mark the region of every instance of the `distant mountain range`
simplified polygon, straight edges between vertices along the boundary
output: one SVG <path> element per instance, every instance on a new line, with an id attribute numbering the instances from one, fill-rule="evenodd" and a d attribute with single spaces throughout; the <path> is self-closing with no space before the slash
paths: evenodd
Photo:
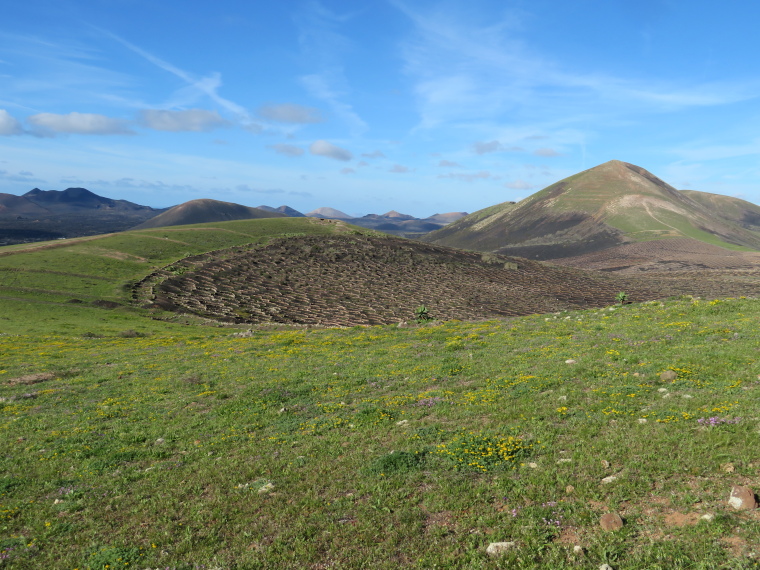
<path id="1" fill-rule="evenodd" d="M 760 207 L 740 199 L 694 191 L 679 191 L 642 168 L 628 163 L 614 160 L 559 181 L 517 203 L 506 202 L 473 213 L 422 237 L 424 241 L 453 247 L 525 257 L 584 267 L 593 253 L 597 268 L 621 269 L 653 263 L 666 258 L 673 262 L 686 256 L 691 264 L 698 263 L 699 252 L 720 257 L 732 250 L 760 250 Z M 616 247 L 627 251 L 625 267 L 620 265 Z M 657 247 L 640 245 L 632 248 L 632 244 L 645 244 L 657 241 Z"/>
<path id="2" fill-rule="evenodd" d="M 0 193 L 0 245 L 100 234 L 127 230 L 164 211 L 122 200 L 115 200 L 103 197 L 83 188 L 70 188 L 62 191 L 52 190 L 41 190 L 36 188 L 21 196 Z"/>
<path id="3" fill-rule="evenodd" d="M 259 206 L 259 209 L 271 212 L 280 212 L 292 217 L 312 217 L 343 220 L 354 225 L 406 237 L 417 237 L 440 228 L 467 215 L 467 212 L 454 212 L 442 214 L 438 214 L 422 219 L 392 210 L 384 214 L 370 214 L 360 217 L 354 217 L 334 208 L 322 207 L 303 214 L 287 206 L 281 206 L 277 208 L 266 206 Z"/>
<path id="4" fill-rule="evenodd" d="M 71 188 L 61 191 L 35 189 L 21 196 L 0 193 L 0 245 L 83 236 L 137 229 L 273 217 L 313 217 L 343 220 L 356 225 L 404 236 L 415 237 L 439 228 L 467 214 L 463 212 L 439 214 L 423 219 L 393 211 L 381 215 L 373 214 L 356 218 L 333 208 L 323 207 L 304 214 L 286 205 L 275 208 L 263 205 L 256 208 L 210 199 L 192 200 L 170 208 L 157 209 L 122 200 L 115 200 L 103 197 L 83 188 Z"/>

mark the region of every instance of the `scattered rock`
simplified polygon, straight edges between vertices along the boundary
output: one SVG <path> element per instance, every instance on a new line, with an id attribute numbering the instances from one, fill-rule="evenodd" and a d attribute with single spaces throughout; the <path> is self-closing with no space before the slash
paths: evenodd
<path id="1" fill-rule="evenodd" d="M 503 554 L 516 546 L 515 542 L 496 542 L 494 543 L 490 543 L 486 549 L 486 553 L 492 556 L 497 556 Z"/>
<path id="2" fill-rule="evenodd" d="M 602 564 L 599 568 L 599 570 L 613 570 L 613 567 L 605 563 L 606 564 Z"/>
<path id="3" fill-rule="evenodd" d="M 575 555 L 579 555 L 579 556 L 584 554 L 584 550 L 583 547 L 579 545 L 575 545 L 573 548 L 573 552 Z"/>
<path id="4" fill-rule="evenodd" d="M 604 531 L 615 531 L 620 530 L 623 526 L 623 521 L 619 514 L 615 513 L 605 513 L 600 519 L 600 525 Z"/>
<path id="5" fill-rule="evenodd" d="M 531 463 L 528 463 L 528 467 L 534 469 L 538 467 L 538 464 L 533 462 L 529 462 Z"/>
<path id="6" fill-rule="evenodd" d="M 287 408 L 286 407 L 282 407 L 282 408 L 278 410 L 278 414 L 281 414 L 287 412 Z"/>
<path id="7" fill-rule="evenodd" d="M 676 379 L 677 378 L 677 374 L 675 371 L 671 370 L 666 370 L 660 374 L 660 380 L 663 381 L 672 381 Z"/>
<path id="8" fill-rule="evenodd" d="M 577 362 L 577 361 L 573 359 L 569 359 L 565 361 L 565 363 L 570 365 L 578 363 Z"/>
<path id="9" fill-rule="evenodd" d="M 565 493 L 568 495 L 573 494 L 575 490 L 574 486 L 570 485 L 568 485 L 565 490 Z"/>
<path id="10" fill-rule="evenodd" d="M 758 507 L 754 492 L 751 488 L 744 486 L 734 486 L 732 489 L 728 504 L 735 509 L 740 510 L 750 510 Z"/>
<path id="11" fill-rule="evenodd" d="M 571 462 L 573 460 L 569 458 L 560 458 L 556 463 L 558 464 L 567 463 Z"/>
<path id="12" fill-rule="evenodd" d="M 567 401 L 567 396 L 565 395 L 561 395 L 563 396 L 559 396 L 558 401 Z"/>
<path id="13" fill-rule="evenodd" d="M 267 482 L 259 488 L 257 492 L 260 494 L 263 494 L 268 493 L 274 489 L 274 485 L 270 482 Z"/>
<path id="14" fill-rule="evenodd" d="M 640 424 L 644 424 L 648 423 L 648 420 L 645 418 L 638 418 L 637 422 Z"/>
<path id="15" fill-rule="evenodd" d="M 601 483 L 606 484 L 608 484 L 614 482 L 618 477 L 614 475 L 612 475 L 607 477 L 606 477 L 601 480 Z"/>
<path id="16" fill-rule="evenodd" d="M 603 468 L 608 469 L 610 468 L 610 464 L 609 461 L 605 460 L 601 460 L 601 464 Z"/>
<path id="17" fill-rule="evenodd" d="M 733 473 L 735 470 L 735 466 L 731 463 L 726 463 L 720 466 L 721 470 L 727 473 Z"/>
<path id="18" fill-rule="evenodd" d="M 166 442 L 164 438 L 158 438 L 155 442 L 156 445 L 160 445 Z"/>
<path id="19" fill-rule="evenodd" d="M 397 422 L 396 421 L 396 426 L 403 427 L 407 427 L 409 423 L 409 421 L 407 420 L 401 420 Z"/>
<path id="20" fill-rule="evenodd" d="M 713 514 L 708 513 L 701 516 L 700 519 L 709 522 L 713 520 L 714 520 L 715 515 Z"/>
<path id="21" fill-rule="evenodd" d="M 662 393 L 666 393 L 669 391 L 665 388 L 660 388 L 659 387 L 658 392 Z"/>
<path id="22" fill-rule="evenodd" d="M 693 396 L 688 394 L 684 394 L 683 393 L 682 398 L 686 399 L 690 399 L 694 397 Z"/>

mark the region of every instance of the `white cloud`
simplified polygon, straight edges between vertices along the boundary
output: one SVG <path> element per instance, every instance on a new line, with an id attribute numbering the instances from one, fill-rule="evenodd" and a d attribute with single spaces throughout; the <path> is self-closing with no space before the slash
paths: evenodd
<path id="1" fill-rule="evenodd" d="M 411 169 L 405 166 L 398 164 L 393 164 L 395 165 L 388 170 L 388 171 L 394 173 L 407 173 L 411 172 Z"/>
<path id="2" fill-rule="evenodd" d="M 526 190 L 533 189 L 535 186 L 523 180 L 519 179 L 514 181 L 503 184 L 506 188 L 518 190 Z"/>
<path id="3" fill-rule="evenodd" d="M 473 145 L 473 149 L 476 154 L 483 154 L 500 151 L 504 148 L 499 141 L 494 140 L 489 142 L 475 142 Z"/>
<path id="4" fill-rule="evenodd" d="M 127 127 L 128 121 L 112 118 L 97 114 L 72 112 L 65 115 L 49 113 L 42 113 L 28 117 L 27 121 L 35 126 L 54 133 L 62 133 L 96 135 L 115 135 L 135 134 Z"/>
<path id="5" fill-rule="evenodd" d="M 9 114 L 6 110 L 0 109 L 0 135 L 5 136 L 22 134 L 24 132 L 21 123 Z"/>
<path id="6" fill-rule="evenodd" d="M 355 172 L 355 170 L 351 168 L 344 168 L 342 169 L 341 169 L 340 173 L 345 175 L 350 174 L 354 174 Z"/>
<path id="7" fill-rule="evenodd" d="M 309 149 L 311 154 L 332 158 L 336 160 L 345 161 L 350 161 L 353 157 L 352 152 L 334 145 L 324 140 L 317 140 L 311 144 Z"/>
<path id="8" fill-rule="evenodd" d="M 301 148 L 290 144 L 279 143 L 277 144 L 267 146 L 274 150 L 278 153 L 286 156 L 295 157 L 303 155 L 305 151 Z"/>
<path id="9" fill-rule="evenodd" d="M 532 153 L 537 156 L 548 157 L 553 157 L 560 156 L 560 153 L 553 149 L 549 148 L 539 148 Z"/>
<path id="10" fill-rule="evenodd" d="M 455 162 L 447 160 L 440 160 L 438 164 L 439 167 L 447 167 L 451 168 L 456 167 L 461 167 L 461 165 Z"/>
<path id="11" fill-rule="evenodd" d="M 318 109 L 301 105 L 289 103 L 275 104 L 265 105 L 259 108 L 258 113 L 261 117 L 274 121 L 286 123 L 307 124 L 319 123 L 324 121 Z"/>
<path id="12" fill-rule="evenodd" d="M 521 147 L 513 146 L 507 147 L 497 140 L 491 140 L 493 141 L 483 142 L 479 141 L 474 143 L 472 147 L 474 152 L 479 155 L 495 152 L 522 152 L 525 150 Z"/>
<path id="13" fill-rule="evenodd" d="M 481 171 L 476 173 L 450 173 L 446 175 L 439 175 L 438 178 L 447 178 L 470 182 L 477 180 L 498 179 L 498 177 L 493 176 L 490 172 L 486 171 Z"/>
<path id="14" fill-rule="evenodd" d="M 374 150 L 373 152 L 369 153 L 363 153 L 361 156 L 368 158 L 385 158 L 385 156 L 383 152 L 379 150 Z"/>
<path id="15" fill-rule="evenodd" d="M 142 124 L 149 128 L 162 131 L 179 132 L 187 131 L 198 132 L 207 132 L 220 127 L 228 126 L 229 122 L 222 118 L 218 112 L 199 109 L 193 109 L 177 111 L 152 109 L 140 110 L 140 119 Z"/>

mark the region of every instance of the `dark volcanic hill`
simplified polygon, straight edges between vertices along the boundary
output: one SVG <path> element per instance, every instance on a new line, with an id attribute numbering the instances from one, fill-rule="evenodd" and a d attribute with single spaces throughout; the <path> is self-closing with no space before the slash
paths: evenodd
<path id="1" fill-rule="evenodd" d="M 711 208 L 674 188 L 640 167 L 619 161 L 611 161 L 562 180 L 517 203 L 508 202 L 476 212 L 422 238 L 429 242 L 456 247 L 548 260 L 580 256 L 632 243 L 673 238 L 686 238 L 718 246 L 760 249 L 760 235 L 743 227 L 731 219 L 717 215 Z"/>
<path id="2" fill-rule="evenodd" d="M 164 211 L 122 200 L 115 200 L 103 197 L 83 188 L 70 188 L 64 191 L 50 190 L 41 190 L 36 188 L 22 196 L 16 196 L 9 194 L 0 194 L 0 245 L 6 245 L 36 241 L 86 236 L 126 230 Z"/>
<path id="3" fill-rule="evenodd" d="M 208 199 L 197 199 L 175 206 L 132 229 L 141 229 L 182 225 L 238 220 L 279 217 L 288 217 L 283 214 L 275 212 L 269 212 L 256 208 L 249 207 L 238 204 Z"/>
<path id="4" fill-rule="evenodd" d="M 100 196 L 86 189 L 75 187 L 61 191 L 53 190 L 42 190 L 35 188 L 22 196 L 28 200 L 56 214 L 79 213 L 86 211 L 98 210 L 112 212 L 156 212 L 155 209 L 137 204 L 124 200 L 115 200 Z"/>
<path id="5" fill-rule="evenodd" d="M 24 197 L 5 193 L 0 193 L 0 217 L 16 216 L 14 217 L 45 216 L 52 214 L 48 209 L 33 202 Z"/>
<path id="6" fill-rule="evenodd" d="M 289 217 L 306 217 L 304 214 L 297 210 L 286 205 L 283 205 L 276 208 L 264 205 L 261 205 L 256 208 L 269 212 L 278 213 L 284 214 Z"/>

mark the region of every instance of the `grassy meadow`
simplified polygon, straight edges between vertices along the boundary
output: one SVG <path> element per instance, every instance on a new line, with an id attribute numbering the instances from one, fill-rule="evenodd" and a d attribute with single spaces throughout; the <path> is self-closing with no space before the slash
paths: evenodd
<path id="1" fill-rule="evenodd" d="M 760 510 L 738 512 L 727 504 L 732 485 L 759 487 L 760 300 L 676 298 L 590 310 L 477 322 L 455 321 L 353 328 L 226 328 L 150 319 L 145 311 L 127 306 L 129 284 L 154 268 L 202 248 L 183 234 L 170 234 L 160 254 L 113 244 L 115 272 L 109 281 L 75 256 L 112 247 L 99 241 L 84 242 L 63 261 L 44 248 L 36 262 L 0 255 L 0 568 L 115 569 L 400 568 L 558 568 L 668 569 L 757 568 L 760 549 Z M 625 523 L 619 531 L 603 531 L 598 520 L 607 512 L 619 512 Z M 491 542 L 515 543 L 495 558 L 485 552 Z M 13 275 L 35 272 L 51 282 L 11 281 Z M 107 309 L 92 302 L 111 299 L 117 305 Z"/>

